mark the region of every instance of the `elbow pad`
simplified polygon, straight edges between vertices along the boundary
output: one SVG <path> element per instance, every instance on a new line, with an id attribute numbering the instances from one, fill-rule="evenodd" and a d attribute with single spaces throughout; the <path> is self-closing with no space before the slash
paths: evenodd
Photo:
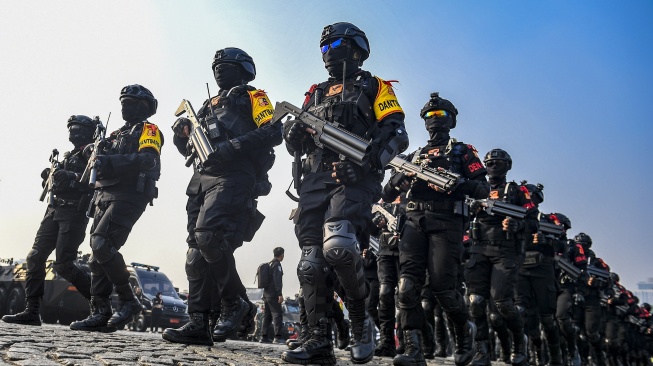
<path id="1" fill-rule="evenodd" d="M 388 140 L 382 142 L 378 157 L 379 166 L 377 167 L 380 169 L 384 169 L 387 164 L 397 155 L 404 151 L 408 148 L 409 142 L 408 134 L 403 126 L 398 126 Z"/>

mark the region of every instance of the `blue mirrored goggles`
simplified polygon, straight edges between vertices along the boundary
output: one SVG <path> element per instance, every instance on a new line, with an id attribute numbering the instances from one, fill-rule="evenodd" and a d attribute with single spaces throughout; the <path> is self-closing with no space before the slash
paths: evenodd
<path id="1" fill-rule="evenodd" d="M 342 38 L 340 38 L 328 44 L 321 46 L 321 52 L 322 54 L 326 53 L 329 49 L 329 48 L 333 48 L 334 49 L 340 47 L 342 44 L 344 39 Z"/>

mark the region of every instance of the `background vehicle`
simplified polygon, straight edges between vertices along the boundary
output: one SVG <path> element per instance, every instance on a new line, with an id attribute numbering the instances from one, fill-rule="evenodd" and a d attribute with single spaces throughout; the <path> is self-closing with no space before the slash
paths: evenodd
<path id="1" fill-rule="evenodd" d="M 283 316 L 283 325 L 281 331 L 282 338 L 287 339 L 296 339 L 300 331 L 299 308 L 299 304 L 297 299 L 292 299 L 287 296 L 282 304 Z M 262 297 L 263 295 L 263 289 L 253 288 L 246 288 L 247 297 L 257 306 L 256 325 L 254 333 L 248 336 L 248 340 L 256 341 L 260 340 L 261 336 L 260 334 L 263 317 L 263 308 L 264 302 Z M 272 324 L 269 329 L 270 333 L 268 339 L 274 339 L 274 330 Z"/>
<path id="2" fill-rule="evenodd" d="M 151 301 L 156 296 L 157 292 L 161 292 L 163 301 L 163 312 L 157 325 L 160 328 L 177 328 L 186 324 L 189 320 L 189 316 L 187 312 L 187 306 L 179 296 L 171 281 L 167 277 L 164 273 L 158 271 L 160 267 L 132 262 L 127 268 L 130 274 L 129 282 L 135 290 L 138 286 L 142 291 L 142 297 L 139 299 L 144 307 L 143 311 L 132 325 L 132 329 L 140 331 L 146 331 L 150 326 L 152 305 Z M 115 310 L 118 303 L 118 298 L 116 294 L 112 294 L 112 304 Z"/>

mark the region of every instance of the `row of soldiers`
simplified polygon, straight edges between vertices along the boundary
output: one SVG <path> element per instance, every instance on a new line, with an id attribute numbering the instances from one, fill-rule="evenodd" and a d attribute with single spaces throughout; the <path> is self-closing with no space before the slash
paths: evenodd
<path id="1" fill-rule="evenodd" d="M 458 112 L 451 102 L 434 93 L 419 114 L 430 136 L 426 146 L 406 156 L 398 156 L 409 147 L 403 112 L 391 83 L 360 68 L 371 52 L 366 34 L 352 23 L 340 22 L 325 27 L 320 38 L 321 55 L 330 78 L 310 87 L 300 109 L 284 101 L 274 109 L 266 93 L 247 84 L 257 76 L 253 58 L 241 49 L 231 47 L 217 50 L 211 66 L 220 93 L 204 102 L 197 114 L 185 99 L 175 115 L 173 143 L 194 172 L 187 189 L 187 252 L 184 265 L 189 283 L 189 323 L 178 329 L 166 329 L 161 336 L 171 343 L 210 345 L 251 329 L 256 310 L 246 294 L 235 264 L 234 251 L 254 236 L 264 218 L 257 208 L 257 199 L 271 192 L 267 174 L 275 161 L 274 147 L 285 141 L 285 148 L 294 157 L 293 176 L 298 196 L 292 219 L 302 255 L 297 267 L 303 316 L 301 337 L 280 358 L 294 364 L 335 364 L 331 321 L 344 322 L 332 298 L 336 287 L 349 312 L 351 339 L 345 343 L 345 325 L 338 326 L 338 346 L 349 346 L 352 363 L 368 363 L 377 354 L 392 356 L 393 320 L 385 309 L 395 309 L 390 300 L 397 291 L 398 317 L 405 349 L 392 360 L 397 365 L 425 365 L 429 319 L 421 305 L 423 288 L 446 315 L 452 334 L 455 365 L 487 365 L 490 361 L 490 322 L 497 335 L 503 329 L 510 341 L 512 365 L 528 363 L 524 315 L 535 308 L 545 331 L 551 364 L 562 364 L 559 331 L 553 316 L 557 292 L 552 252 L 563 235 L 544 236 L 542 220 L 555 220 L 545 215 L 538 216 L 537 204 L 527 186 L 506 181 L 513 160 L 501 148 L 490 151 L 481 162 L 475 147 L 452 139 L 449 133 L 456 125 Z M 90 300 L 91 312 L 88 318 L 71 324 L 73 330 L 110 332 L 130 321 L 142 309 L 130 286 L 120 250 L 138 218 L 157 195 L 155 182 L 160 176 L 162 133 L 146 119 L 156 112 L 157 102 L 150 91 L 140 85 L 129 85 L 121 91 L 122 116 L 126 124 L 106 137 L 100 135 L 99 121 L 73 115 L 68 124 L 73 149 L 62 165 L 43 173 L 52 198 L 29 257 L 26 311 L 2 318 L 6 322 L 40 325 L 38 310 L 43 290 L 43 262 L 52 251 L 57 249 L 56 269 Z M 379 257 L 379 324 L 383 341 L 377 346 L 374 339 L 375 323 L 366 304 L 371 293 L 360 252 L 369 246 L 374 202 L 393 202 L 403 194 L 404 213 L 396 217 L 402 224 L 381 229 Z M 91 277 L 75 268 L 70 256 L 83 240 L 87 219 L 80 210 L 91 199 Z M 591 292 L 601 291 L 606 284 L 580 275 L 586 304 L 593 302 Z M 522 287 L 518 275 L 525 271 L 524 288 L 543 297 L 515 297 L 514 286 Z M 463 267 L 463 238 L 468 228 L 471 245 Z M 594 328 L 585 329 L 591 345 L 601 345 Z M 115 313 L 108 298 L 113 289 L 121 301 Z M 396 168 L 386 185 L 382 185 L 388 164 Z M 596 266 L 594 259 L 586 265 L 573 259 L 572 267 Z M 567 340 L 567 355 L 574 355 L 576 347 Z M 296 117 L 283 123 L 278 123 L 287 113 Z M 593 361 L 602 362 L 596 346 Z"/>

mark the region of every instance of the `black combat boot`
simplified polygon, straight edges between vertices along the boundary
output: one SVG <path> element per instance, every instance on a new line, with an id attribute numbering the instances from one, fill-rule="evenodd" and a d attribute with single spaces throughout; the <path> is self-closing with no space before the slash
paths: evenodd
<path id="1" fill-rule="evenodd" d="M 300 327 L 300 331 L 298 337 L 295 339 L 289 339 L 286 343 L 289 349 L 293 350 L 302 346 L 305 342 L 309 340 L 311 336 L 311 332 L 309 328 L 308 324 L 301 324 Z"/>
<path id="2" fill-rule="evenodd" d="M 209 318 L 208 314 L 198 313 L 191 313 L 189 322 L 183 326 L 177 329 L 169 328 L 165 329 L 161 336 L 165 340 L 176 343 L 199 345 L 205 345 L 212 346 L 214 343 L 211 334 L 209 324 Z"/>
<path id="3" fill-rule="evenodd" d="M 25 310 L 19 313 L 12 315 L 5 315 L 1 318 L 4 322 L 11 323 L 27 325 L 41 326 L 42 325 L 39 314 L 40 301 L 40 297 L 27 297 L 26 300 L 26 306 Z"/>
<path id="4" fill-rule="evenodd" d="M 404 335 L 405 349 L 404 353 L 396 356 L 393 360 L 393 365 L 398 366 L 426 366 L 426 362 L 421 348 L 422 340 L 422 335 L 420 330 L 403 330 Z"/>
<path id="5" fill-rule="evenodd" d="M 336 361 L 331 340 L 330 328 L 328 319 L 321 318 L 316 325 L 310 326 L 310 338 L 303 343 L 301 347 L 283 352 L 281 359 L 289 363 L 306 365 L 308 364 L 331 365 L 335 365 Z"/>
<path id="6" fill-rule="evenodd" d="M 70 324 L 70 329 L 75 330 L 102 332 L 115 332 L 116 328 L 107 326 L 108 322 L 112 315 L 110 299 L 106 298 L 101 298 L 97 296 L 91 296 L 90 304 L 91 314 L 84 320 L 74 322 Z"/>
<path id="7" fill-rule="evenodd" d="M 436 316 L 434 333 L 436 345 L 434 356 L 441 358 L 447 358 L 447 329 L 445 324 L 444 319 L 440 319 Z"/>
<path id="8" fill-rule="evenodd" d="M 380 338 L 379 342 L 375 349 L 375 356 L 388 357 L 395 357 L 397 354 L 395 345 L 394 334 L 394 329 L 387 329 L 382 326 Z"/>
<path id="9" fill-rule="evenodd" d="M 252 333 L 255 327 L 255 318 L 257 311 L 256 305 L 255 305 L 250 301 L 245 301 L 248 306 L 248 310 L 243 317 L 238 333 L 239 338 L 244 339 L 246 338 L 248 334 Z"/>
<path id="10" fill-rule="evenodd" d="M 505 330 L 505 332 L 496 332 L 499 339 L 500 354 L 499 357 L 502 362 L 506 364 L 511 364 L 511 342 L 510 335 L 509 331 Z"/>
<path id="11" fill-rule="evenodd" d="M 475 344 L 476 353 L 472 361 L 472 366 L 491 366 L 490 353 L 490 340 L 482 340 L 480 341 L 476 341 Z"/>
<path id="12" fill-rule="evenodd" d="M 353 363 L 366 363 L 373 359 L 375 350 L 374 335 L 374 322 L 365 310 L 365 299 L 360 300 L 352 300 L 348 301 L 348 306 L 352 335 L 350 342 L 350 358 Z"/>
<path id="13" fill-rule="evenodd" d="M 234 300 L 222 300 L 221 313 L 219 321 L 213 332 L 213 337 L 216 341 L 221 342 L 228 338 L 240 329 L 242 321 L 246 314 L 249 312 L 250 308 L 249 304 L 241 298 L 238 298 Z"/>
<path id="14" fill-rule="evenodd" d="M 350 342 L 350 328 L 348 320 L 344 319 L 336 323 L 337 332 L 336 333 L 336 344 L 337 348 L 342 350 L 346 349 Z"/>
<path id="15" fill-rule="evenodd" d="M 526 350 L 526 346 L 528 343 L 527 336 L 523 334 L 519 334 L 513 336 L 511 359 L 512 366 L 524 366 L 528 364 L 528 360 Z"/>
<path id="16" fill-rule="evenodd" d="M 550 366 L 563 366 L 561 352 L 559 344 L 549 344 L 549 346 Z"/>
<path id="17" fill-rule="evenodd" d="M 469 364 L 476 353 L 474 347 L 474 339 L 476 335 L 476 325 L 470 321 L 465 322 L 467 323 L 459 324 L 454 324 L 454 332 L 455 344 L 454 361 L 457 366 L 464 366 Z"/>
<path id="18" fill-rule="evenodd" d="M 601 345 L 600 341 L 591 344 L 594 351 L 593 356 L 593 361 L 596 366 L 606 366 L 606 362 Z"/>
<path id="19" fill-rule="evenodd" d="M 397 354 L 402 354 L 405 352 L 405 348 L 404 335 L 401 325 L 399 324 L 397 327 L 397 331 L 398 345 L 396 349 Z"/>
<path id="20" fill-rule="evenodd" d="M 123 326 L 132 321 L 133 318 L 141 313 L 143 307 L 134 294 L 131 286 L 128 282 L 127 284 L 116 286 L 115 290 L 119 297 L 119 310 L 114 313 L 108 322 L 108 326 L 118 328 Z"/>

